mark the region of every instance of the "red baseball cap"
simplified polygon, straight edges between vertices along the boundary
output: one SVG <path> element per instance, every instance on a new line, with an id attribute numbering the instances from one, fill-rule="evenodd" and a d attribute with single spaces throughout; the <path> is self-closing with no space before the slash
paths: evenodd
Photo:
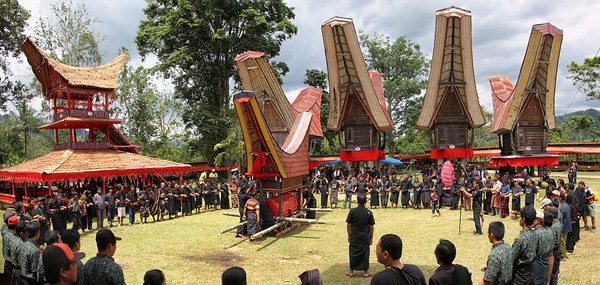
<path id="1" fill-rule="evenodd" d="M 13 215 L 14 216 L 9 217 L 8 220 L 8 225 L 17 225 L 19 221 L 18 217 Z"/>
<path id="2" fill-rule="evenodd" d="M 85 253 L 79 252 L 73 253 L 67 244 L 61 243 L 54 243 L 46 248 L 43 253 L 42 258 L 44 268 L 44 272 L 51 274 L 56 274 L 60 269 L 64 268 L 66 264 L 77 261 L 85 257 Z"/>

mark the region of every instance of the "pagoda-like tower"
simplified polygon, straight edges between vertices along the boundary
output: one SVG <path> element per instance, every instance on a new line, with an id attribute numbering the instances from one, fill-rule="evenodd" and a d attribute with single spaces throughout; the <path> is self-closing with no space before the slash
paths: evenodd
<path id="1" fill-rule="evenodd" d="M 420 129 L 431 132 L 431 159 L 466 158 L 473 156 L 471 145 L 473 138 L 469 136 L 469 131 L 481 126 L 485 123 L 479 103 L 475 80 L 472 53 L 471 24 L 471 12 L 457 7 L 444 8 L 436 12 L 436 25 L 433 52 L 429 80 L 422 109 L 417 124 Z"/>
<path id="2" fill-rule="evenodd" d="M 106 64 L 96 67 L 75 67 L 64 64 L 50 57 L 28 37 L 21 46 L 35 75 L 41 83 L 45 101 L 46 99 L 52 107 L 53 121 L 39 128 L 53 130 L 55 135 L 55 150 L 93 150 L 115 148 L 130 152 L 138 153 L 137 146 L 132 145 L 116 127 L 121 121 L 110 117 L 109 107 L 111 102 L 115 99 L 115 90 L 117 86 L 118 77 L 128 56 L 124 53 Z M 88 138 L 82 140 L 77 138 L 77 130 L 87 130 Z M 105 139 L 97 140 L 98 132 L 104 134 Z M 66 130 L 68 135 L 58 130 Z"/>
<path id="3" fill-rule="evenodd" d="M 335 17 L 322 24 L 321 28 L 325 51 L 329 81 L 330 97 L 330 110 L 326 128 L 341 133 L 343 139 L 340 160 L 353 162 L 366 161 L 377 161 L 385 158 L 385 134 L 393 131 L 393 124 L 386 106 L 383 90 L 383 82 L 381 74 L 375 71 L 368 71 L 360 46 L 354 24 L 351 18 Z"/>
<path id="4" fill-rule="evenodd" d="M 508 77 L 500 75 L 490 77 L 490 82 L 494 107 L 494 120 L 491 127 L 491 132 L 498 135 L 501 156 L 493 159 L 491 163 L 503 166 L 507 164 L 512 166 L 527 165 L 554 165 L 558 163 L 557 156 L 547 155 L 546 151 L 548 143 L 548 130 L 555 128 L 555 112 L 554 107 L 557 70 L 563 35 L 563 31 L 549 23 L 533 25 L 519 76 L 514 88 Z"/>

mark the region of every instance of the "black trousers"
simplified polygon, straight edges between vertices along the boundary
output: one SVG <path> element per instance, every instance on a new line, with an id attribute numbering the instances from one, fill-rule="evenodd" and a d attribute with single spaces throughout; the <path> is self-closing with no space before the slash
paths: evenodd
<path id="1" fill-rule="evenodd" d="M 481 209 L 477 207 L 474 207 L 473 210 L 473 215 L 475 226 L 476 232 L 482 234 L 481 223 L 481 219 L 480 215 Z"/>
<path id="2" fill-rule="evenodd" d="M 81 215 L 79 211 L 75 212 L 71 212 L 72 214 L 72 222 L 73 220 L 72 229 L 76 231 L 77 231 L 82 228 L 83 228 L 82 222 Z"/>

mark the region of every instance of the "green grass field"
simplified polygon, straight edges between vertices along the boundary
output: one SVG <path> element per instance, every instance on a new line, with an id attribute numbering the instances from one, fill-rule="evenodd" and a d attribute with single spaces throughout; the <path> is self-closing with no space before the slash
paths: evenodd
<path id="1" fill-rule="evenodd" d="M 320 270 L 325 284 L 369 284 L 370 279 L 360 277 L 348 278 L 344 274 L 348 269 L 348 248 L 345 219 L 349 210 L 337 209 L 331 213 L 318 214 L 318 218 L 328 222 L 322 225 L 304 225 L 280 238 L 269 236 L 262 239 L 258 245 L 234 237 L 234 233 L 218 234 L 219 230 L 237 222 L 237 217 L 224 216 L 220 210 L 163 222 L 113 228 L 114 233 L 124 239 L 118 243 L 115 260 L 124 268 L 127 284 L 141 284 L 143 275 L 147 270 L 158 268 L 164 271 L 169 284 L 220 284 L 220 274 L 230 266 L 241 266 L 247 271 L 249 284 L 299 284 L 298 275 L 303 271 L 316 268 Z M 374 244 L 382 234 L 395 233 L 403 239 L 404 246 L 402 262 L 419 265 L 428 280 L 437 266 L 433 252 L 439 238 L 449 239 L 456 245 L 458 253 L 455 262 L 467 266 L 473 275 L 473 280 L 476 285 L 482 278 L 481 268 L 485 265 L 491 246 L 486 236 L 473 236 L 472 212 L 462 212 L 462 230 L 459 235 L 459 211 L 442 210 L 442 216 L 432 218 L 430 210 L 398 209 L 373 209 L 376 222 Z M 561 267 L 560 284 L 600 284 L 600 274 L 596 269 L 600 259 L 596 253 L 600 243 L 596 233 L 582 232 L 582 239 L 578 244 L 574 254 Z M 505 240 L 511 245 L 520 230 L 517 221 L 485 216 L 484 233 L 490 221 L 502 220 L 507 228 Z M 86 260 L 96 255 L 95 232 L 82 236 L 82 251 L 87 254 Z M 372 273 L 378 272 L 384 268 L 377 261 L 373 244 L 370 259 Z M 589 180 L 588 184 L 600 189 L 600 180 Z"/>

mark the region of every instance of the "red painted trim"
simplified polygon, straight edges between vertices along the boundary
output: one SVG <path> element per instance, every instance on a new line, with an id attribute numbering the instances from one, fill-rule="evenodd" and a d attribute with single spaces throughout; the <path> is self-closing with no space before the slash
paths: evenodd
<path id="1" fill-rule="evenodd" d="M 430 158 L 433 159 L 441 159 L 462 158 L 467 158 L 472 157 L 474 156 L 472 148 L 453 148 L 455 149 L 450 149 L 436 150 L 432 149 L 431 151 Z"/>

